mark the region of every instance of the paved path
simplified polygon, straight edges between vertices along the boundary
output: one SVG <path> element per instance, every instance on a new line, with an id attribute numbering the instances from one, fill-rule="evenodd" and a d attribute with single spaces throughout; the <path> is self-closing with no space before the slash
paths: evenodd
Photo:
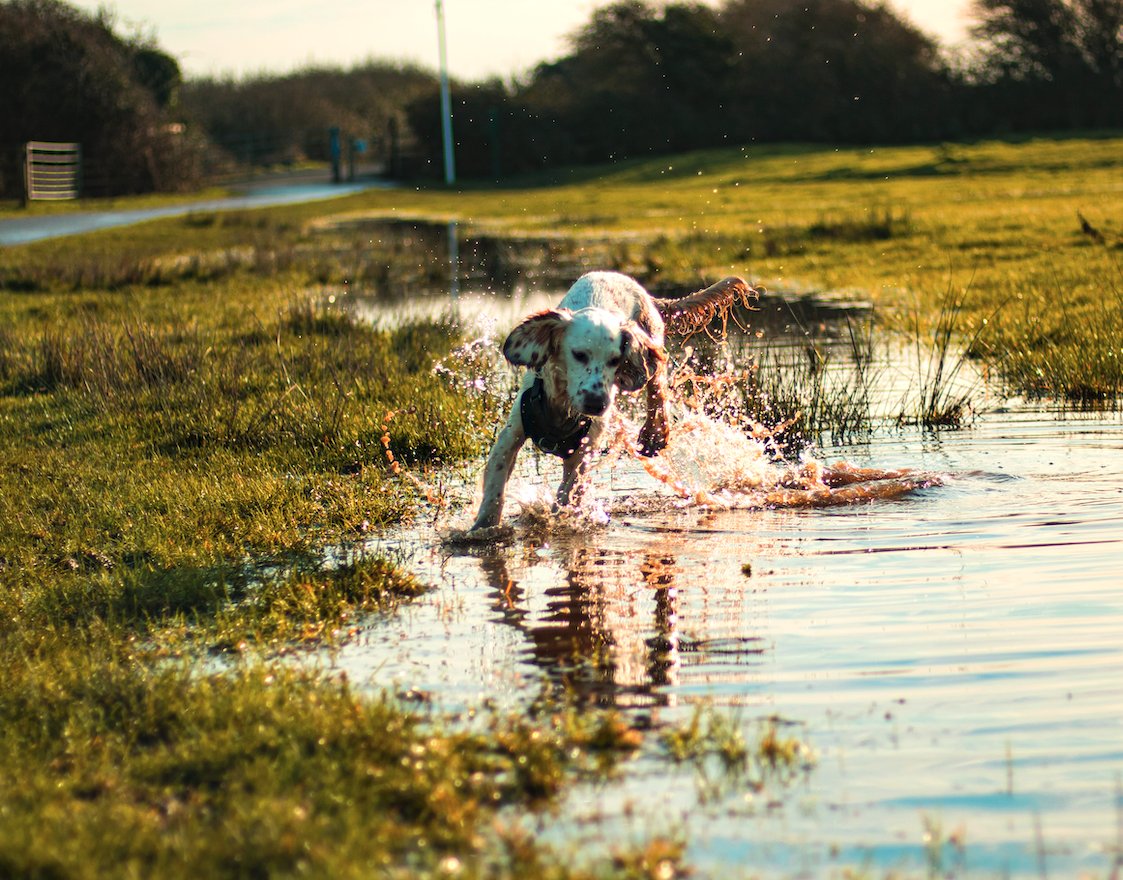
<path id="1" fill-rule="evenodd" d="M 73 235 L 201 211 L 223 211 L 264 207 L 336 198 L 379 186 L 389 186 L 387 182 L 374 180 L 336 184 L 324 181 L 302 181 L 259 185 L 246 194 L 149 208 L 41 215 L 0 220 L 0 246 L 20 244 L 51 238 Z"/>

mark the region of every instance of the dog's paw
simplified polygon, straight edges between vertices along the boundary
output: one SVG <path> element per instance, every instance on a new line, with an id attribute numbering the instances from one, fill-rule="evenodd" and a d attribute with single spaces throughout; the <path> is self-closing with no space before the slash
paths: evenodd
<path id="1" fill-rule="evenodd" d="M 492 526 L 474 526 L 469 529 L 452 528 L 440 534 L 441 541 L 444 545 L 452 547 L 494 543 L 508 539 L 514 534 L 514 528 L 507 524 L 497 524 Z"/>
<path id="2" fill-rule="evenodd" d="M 645 457 L 653 457 L 668 446 L 669 437 L 667 432 L 655 432 L 649 433 L 641 431 L 638 438 L 640 454 Z"/>

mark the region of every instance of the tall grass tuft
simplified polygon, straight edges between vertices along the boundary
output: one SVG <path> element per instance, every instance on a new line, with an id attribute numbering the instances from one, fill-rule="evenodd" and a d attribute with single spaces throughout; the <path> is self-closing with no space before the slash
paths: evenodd
<path id="1" fill-rule="evenodd" d="M 805 328 L 802 344 L 793 345 L 783 340 L 768 340 L 752 349 L 754 368 L 741 385 L 745 408 L 783 453 L 795 453 L 806 447 L 826 443 L 837 445 L 849 444 L 868 438 L 875 420 L 874 390 L 880 371 L 874 361 L 873 324 L 846 317 L 846 337 L 841 339 L 821 340 Z"/>
<path id="2" fill-rule="evenodd" d="M 903 399 L 897 420 L 899 424 L 917 424 L 929 429 L 958 428 L 969 422 L 974 412 L 974 401 L 984 381 L 984 375 L 975 369 L 970 356 L 984 350 L 982 339 L 995 315 L 982 319 L 972 328 L 965 327 L 968 287 L 957 291 L 950 281 L 940 302 L 934 323 L 927 331 L 922 325 L 919 308 L 914 309 L 911 318 L 912 330 L 910 347 L 914 358 L 918 387 L 916 396 Z"/>

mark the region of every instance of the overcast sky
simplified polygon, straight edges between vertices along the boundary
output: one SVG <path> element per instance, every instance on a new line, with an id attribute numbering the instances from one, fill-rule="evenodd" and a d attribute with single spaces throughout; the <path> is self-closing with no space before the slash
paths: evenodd
<path id="1" fill-rule="evenodd" d="M 345 67 L 368 58 L 414 62 L 435 70 L 438 64 L 435 0 L 70 0 L 76 5 L 94 11 L 103 6 L 115 12 L 119 33 L 141 32 L 154 35 L 159 46 L 177 58 L 187 75 L 209 75 L 286 72 L 313 62 Z M 524 73 L 541 61 L 558 57 L 566 52 L 566 36 L 589 20 L 592 11 L 609 0 L 444 0 L 450 74 L 467 81 L 496 76 L 505 78 Z M 967 0 L 890 0 L 890 6 L 944 44 L 953 44 L 965 38 Z"/>

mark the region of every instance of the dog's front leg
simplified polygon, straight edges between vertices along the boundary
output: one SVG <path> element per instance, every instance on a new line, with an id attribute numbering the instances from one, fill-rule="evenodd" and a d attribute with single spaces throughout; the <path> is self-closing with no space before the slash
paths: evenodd
<path id="1" fill-rule="evenodd" d="M 668 393 L 665 373 L 661 370 L 654 374 L 646 386 L 646 418 L 638 437 L 641 455 L 650 457 L 666 447 L 669 441 L 669 428 Z"/>
<path id="2" fill-rule="evenodd" d="M 557 494 L 557 506 L 562 507 L 578 504 L 584 489 L 584 478 L 589 466 L 589 458 L 584 448 L 563 460 L 563 470 L 562 477 Z"/>
<path id="3" fill-rule="evenodd" d="M 505 489 L 519 451 L 527 438 L 523 428 L 518 399 L 506 424 L 498 436 L 489 454 L 485 469 L 482 501 L 475 521 L 472 530 L 493 527 L 499 524 L 503 509 Z"/>
<path id="4" fill-rule="evenodd" d="M 596 449 L 605 425 L 601 419 L 594 419 L 589 432 L 583 440 L 579 449 L 563 460 L 562 478 L 557 493 L 557 506 L 562 507 L 573 506 L 579 503 L 586 487 L 585 477 L 591 465 L 592 459 L 592 450 Z"/>

